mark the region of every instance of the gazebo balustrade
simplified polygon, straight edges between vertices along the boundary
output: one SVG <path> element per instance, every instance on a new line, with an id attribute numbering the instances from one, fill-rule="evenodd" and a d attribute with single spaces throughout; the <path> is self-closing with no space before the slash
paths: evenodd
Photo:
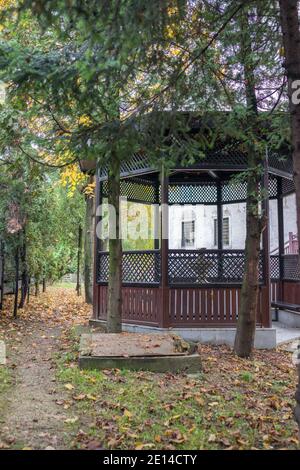
<path id="1" fill-rule="evenodd" d="M 229 157 L 227 153 L 224 161 L 220 161 L 216 154 L 208 156 L 207 160 L 188 168 L 175 168 L 168 175 L 164 172 L 160 173 L 148 166 L 144 154 L 141 159 L 136 155 L 131 167 L 129 163 L 124 164 L 120 190 L 121 196 L 132 202 L 155 206 L 155 215 L 154 219 L 156 237 L 153 241 L 153 249 L 123 251 L 122 258 L 123 285 L 122 290 L 123 322 L 158 327 L 186 327 L 235 326 L 238 316 L 241 288 L 245 265 L 245 249 L 223 249 L 223 206 L 246 202 L 246 183 L 239 180 L 232 180 L 232 176 L 245 169 L 245 158 L 235 152 Z M 277 200 L 278 228 L 278 239 L 279 249 L 277 254 L 269 254 L 269 224 L 263 232 L 258 276 L 260 286 L 257 319 L 258 326 L 270 327 L 271 321 L 270 300 L 285 296 L 295 297 L 294 284 L 299 286 L 300 272 L 297 255 L 284 255 L 283 198 L 294 191 L 292 177 L 289 171 L 289 164 L 284 164 L 280 159 L 280 167 L 276 168 L 276 158 L 272 155 L 260 186 L 267 189 L 262 202 L 264 213 L 268 215 L 268 200 Z M 170 248 L 168 238 L 169 212 L 166 208 L 174 205 L 183 206 L 203 205 L 216 207 L 217 245 L 215 249 L 178 249 Z M 109 256 L 98 239 L 95 255 L 95 289 L 94 318 L 105 321 L 106 315 L 108 272 Z M 105 169 L 101 169 L 97 179 L 99 204 L 107 197 L 107 185 Z M 218 154 L 224 157 L 224 152 L 221 148 Z"/>
<path id="2" fill-rule="evenodd" d="M 219 285 L 241 284 L 243 278 L 245 262 L 245 254 L 244 250 L 193 250 L 173 249 L 168 252 L 168 286 L 184 285 L 189 287 L 198 286 L 204 286 L 208 284 Z M 122 255 L 122 269 L 123 273 L 122 278 L 124 285 L 160 285 L 161 279 L 161 251 L 157 250 L 138 250 L 124 251 Z M 97 258 L 97 284 L 107 284 L 108 280 L 108 263 L 109 253 L 106 251 L 98 251 Z M 259 281 L 263 282 L 263 252 L 261 252 L 260 258 Z"/>

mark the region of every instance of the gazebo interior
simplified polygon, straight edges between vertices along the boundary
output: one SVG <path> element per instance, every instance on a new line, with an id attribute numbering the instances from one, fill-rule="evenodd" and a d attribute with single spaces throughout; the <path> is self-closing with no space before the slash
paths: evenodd
<path id="1" fill-rule="evenodd" d="M 244 246 L 234 249 L 224 246 L 224 208 L 236 204 L 246 205 L 246 184 L 235 177 L 247 168 L 246 156 L 237 151 L 220 148 L 208 153 L 206 157 L 188 168 L 177 165 L 166 176 L 149 166 L 145 155 L 136 155 L 121 168 L 121 196 L 134 203 L 149 206 L 168 204 L 169 211 L 154 210 L 154 222 L 156 237 L 146 249 L 128 249 L 124 246 L 122 265 L 123 276 L 122 295 L 122 319 L 124 324 L 159 328 L 177 328 L 234 327 L 238 318 L 241 288 L 245 262 Z M 260 290 L 257 317 L 257 327 L 271 328 L 271 301 L 280 300 L 289 302 L 300 303 L 300 275 L 296 253 L 286 253 L 284 229 L 284 198 L 294 192 L 291 158 L 281 159 L 275 154 L 270 154 L 266 160 L 264 177 L 260 186 L 268 189 L 263 192 L 262 203 L 265 213 L 269 215 L 269 204 L 275 204 L 277 249 L 270 251 L 270 223 L 265 229 L 262 236 L 259 275 Z M 215 236 L 215 248 L 203 246 L 195 248 L 187 247 L 173 248 L 172 240 L 162 236 L 162 224 L 170 225 L 171 205 L 183 207 L 212 206 L 216 209 Z M 107 313 L 108 279 L 108 258 L 107 243 L 96 237 L 95 277 L 94 288 L 94 319 L 105 322 Z M 97 205 L 102 204 L 107 197 L 107 175 L 104 168 L 99 168 L 97 175 Z"/>

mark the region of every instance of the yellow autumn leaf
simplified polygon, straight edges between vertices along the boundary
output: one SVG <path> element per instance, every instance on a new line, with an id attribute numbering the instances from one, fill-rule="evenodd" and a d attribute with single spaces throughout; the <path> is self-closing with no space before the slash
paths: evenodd
<path id="1" fill-rule="evenodd" d="M 96 401 L 97 399 L 94 395 L 88 394 L 87 393 L 86 398 L 93 401 Z"/>
<path id="2" fill-rule="evenodd" d="M 92 123 L 92 121 L 89 116 L 85 115 L 83 115 L 79 117 L 78 121 L 79 125 L 81 125 L 87 127 L 91 125 Z"/>
<path id="3" fill-rule="evenodd" d="M 65 383 L 65 387 L 67 390 L 71 390 L 70 391 L 74 389 L 74 386 L 72 384 L 68 383 L 66 385 Z"/>
<path id="4" fill-rule="evenodd" d="M 78 421 L 78 417 L 73 417 L 75 418 L 69 418 L 64 421 L 66 424 L 74 424 Z"/>
<path id="5" fill-rule="evenodd" d="M 150 443 L 142 443 L 138 444 L 135 448 L 135 450 L 142 450 L 146 448 L 151 448 L 155 447 L 154 444 Z"/>
<path id="6" fill-rule="evenodd" d="M 131 418 L 133 416 L 131 412 L 129 410 L 125 409 L 123 415 L 129 418 Z"/>

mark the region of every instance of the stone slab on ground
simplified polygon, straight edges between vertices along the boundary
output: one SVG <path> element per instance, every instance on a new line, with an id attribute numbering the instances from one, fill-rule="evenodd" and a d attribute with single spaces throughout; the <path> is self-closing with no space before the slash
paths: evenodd
<path id="1" fill-rule="evenodd" d="M 152 334 L 130 333 L 93 333 L 89 334 L 82 334 L 80 344 L 80 352 L 82 356 L 105 357 L 124 357 L 157 356 L 188 355 L 191 351 L 191 346 L 186 342 L 177 336 L 169 334 Z"/>
<path id="2" fill-rule="evenodd" d="M 194 352 L 192 346 L 175 335 L 167 334 L 141 334 L 123 333 L 115 334 L 93 333 L 91 334 L 82 334 L 80 344 L 79 366 L 84 369 L 113 369 L 146 370 L 154 372 L 174 372 L 199 373 L 201 370 L 200 356 Z"/>
<path id="3" fill-rule="evenodd" d="M 177 335 L 185 340 L 185 341 L 190 342 L 203 344 L 226 345 L 233 347 L 236 333 L 236 328 L 222 327 L 188 327 L 160 328 L 151 326 L 122 323 L 122 329 L 127 332 L 149 334 L 153 333 L 158 334 L 170 334 Z M 257 327 L 255 337 L 255 349 L 271 349 L 276 348 L 276 328 L 265 328 Z M 89 324 L 95 326 L 100 325 L 105 326 L 105 321 L 92 319 Z"/>
<path id="4" fill-rule="evenodd" d="M 0 340 L 0 365 L 6 365 L 6 346 L 4 341 Z"/>
<path id="5" fill-rule="evenodd" d="M 190 374 L 198 374 L 201 370 L 201 365 L 200 356 L 196 354 L 184 356 L 183 355 L 175 356 L 177 355 L 167 356 L 151 356 L 129 357 L 100 357 L 84 356 L 80 355 L 79 362 L 80 369 L 125 369 L 137 371 L 148 371 L 162 373 L 166 372 L 177 373 L 182 372 Z"/>

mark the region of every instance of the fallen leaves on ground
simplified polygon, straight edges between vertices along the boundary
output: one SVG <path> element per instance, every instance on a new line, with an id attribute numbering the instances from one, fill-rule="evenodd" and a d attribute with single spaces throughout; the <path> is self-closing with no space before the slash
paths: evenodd
<path id="1" fill-rule="evenodd" d="M 31 340 L 32 348 L 38 348 L 40 341 L 50 341 L 45 334 L 35 339 L 36 326 L 44 323 L 62 329 L 57 346 L 57 357 L 44 358 L 52 361 L 57 373 L 56 387 L 61 387 L 63 397 L 55 403 L 60 409 L 69 411 L 62 424 L 70 440 L 70 447 L 90 449 L 295 449 L 299 447 L 297 427 L 293 418 L 294 395 L 296 384 L 296 371 L 291 359 L 291 354 L 283 351 L 257 351 L 252 360 L 238 359 L 229 348 L 220 346 L 199 346 L 203 370 L 197 375 L 193 376 L 119 370 L 89 371 L 80 370 L 77 365 L 78 335 L 74 334 L 74 326 L 87 324 L 91 309 L 70 289 L 52 288 L 38 297 L 31 297 L 30 304 L 19 313 L 19 319 L 13 320 L 11 313 L 12 298 L 6 299 L 5 309 L 0 320 L 0 337 L 6 338 L 16 354 L 25 336 Z M 9 447 L 9 443 L 0 441 L 0 448 Z M 13 373 L 14 364 L 12 360 L 8 365 Z"/>

